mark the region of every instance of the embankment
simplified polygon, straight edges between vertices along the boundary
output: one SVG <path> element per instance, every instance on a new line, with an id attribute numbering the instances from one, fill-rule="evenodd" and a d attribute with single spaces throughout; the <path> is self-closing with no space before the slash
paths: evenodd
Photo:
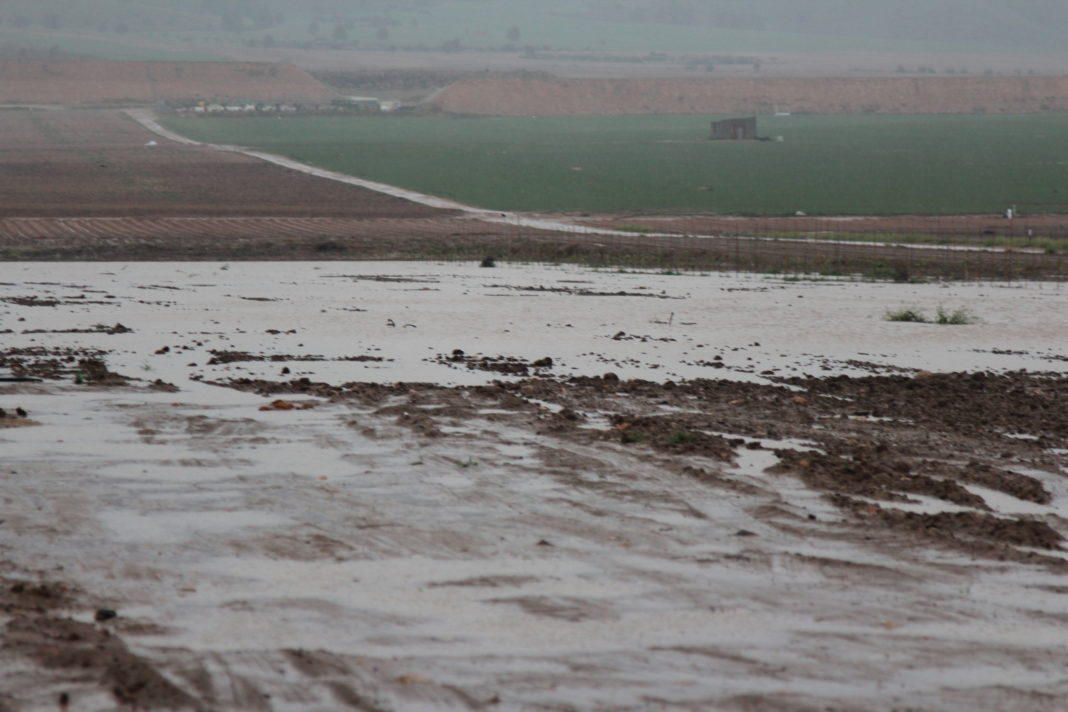
<path id="1" fill-rule="evenodd" d="M 334 92 L 303 70 L 291 65 L 254 63 L 194 62 L 30 61 L 0 61 L 0 103 L 78 104 L 125 103 L 148 103 L 163 100 L 266 101 L 321 102 L 336 96 Z"/>
<path id="2" fill-rule="evenodd" d="M 1068 77 L 885 77 L 881 78 L 767 79 L 592 79 L 492 78 L 467 80 L 456 83 L 437 95 L 430 104 L 433 109 L 456 114 L 511 116 L 552 115 L 697 114 L 767 114 L 777 112 L 832 114 L 947 114 L 1068 112 Z"/>

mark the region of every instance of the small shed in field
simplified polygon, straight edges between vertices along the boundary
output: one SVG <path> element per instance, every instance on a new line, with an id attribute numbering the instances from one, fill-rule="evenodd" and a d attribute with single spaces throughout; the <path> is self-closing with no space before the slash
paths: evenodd
<path id="1" fill-rule="evenodd" d="M 711 140 L 757 140 L 757 120 L 755 116 L 746 118 L 730 119 L 712 122 L 711 127 Z"/>

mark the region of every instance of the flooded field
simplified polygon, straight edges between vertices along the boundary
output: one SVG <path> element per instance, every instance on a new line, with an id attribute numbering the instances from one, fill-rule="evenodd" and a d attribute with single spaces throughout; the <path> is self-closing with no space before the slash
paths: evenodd
<path id="1" fill-rule="evenodd" d="M 900 284 L 518 266 L 341 262 L 9 264 L 0 285 L 0 421 L 4 646 L 0 702 L 12 709 L 106 709 L 118 703 L 145 708 L 285 710 L 490 709 L 958 710 L 1056 709 L 1063 695 L 1068 460 L 1067 293 L 1058 284 Z M 891 310 L 967 310 L 971 324 L 947 325 L 887 321 Z"/>

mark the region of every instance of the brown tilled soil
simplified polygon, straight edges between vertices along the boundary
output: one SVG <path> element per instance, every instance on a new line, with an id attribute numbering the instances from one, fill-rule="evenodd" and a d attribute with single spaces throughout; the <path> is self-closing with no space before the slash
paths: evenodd
<path id="1" fill-rule="evenodd" d="M 513 116 L 564 115 L 773 113 L 777 111 L 826 114 L 920 114 L 1027 113 L 1068 111 L 1068 77 L 881 77 L 877 78 L 783 79 L 587 79 L 503 78 L 471 79 L 456 83 L 434 97 L 430 105 L 441 111 L 458 114 Z"/>
<path id="2" fill-rule="evenodd" d="M 1025 214 L 1009 220 L 1000 215 L 930 216 L 878 216 L 832 217 L 803 216 L 793 217 L 742 217 L 709 215 L 665 216 L 633 214 L 635 215 L 601 216 L 581 220 L 582 224 L 615 229 L 636 229 L 683 234 L 758 235 L 801 235 L 814 237 L 829 236 L 839 233 L 950 236 L 957 242 L 970 237 L 977 245 L 994 236 L 1015 237 L 1040 236 L 1046 237 L 1068 238 L 1068 214 Z"/>
<path id="3" fill-rule="evenodd" d="M 204 216 L 412 218 L 448 215 L 448 212 L 302 174 L 236 154 L 195 146 L 180 145 L 158 138 L 118 111 L 78 110 L 74 111 L 12 111 L 0 113 L 0 124 L 6 141 L 0 149 L 0 217 L 177 217 Z"/>
<path id="4" fill-rule="evenodd" d="M 333 98 L 335 94 L 304 71 L 290 64 L 265 64 L 246 62 L 129 62 L 78 60 L 0 60 L 0 103 L 79 104 L 124 103 L 150 103 L 168 99 L 177 100 L 293 101 L 322 102 Z"/>
<path id="5" fill-rule="evenodd" d="M 136 260 L 308 260 L 443 259 L 477 260 L 489 257 L 503 260 L 633 266 L 662 269 L 709 269 L 856 274 L 907 281 L 914 278 L 1064 279 L 1068 272 L 1066 255 L 1038 252 L 962 252 L 952 248 L 922 249 L 841 242 L 812 243 L 744 237 L 653 237 L 645 235 L 586 235 L 582 233 L 510 228 L 446 214 L 442 217 L 414 218 L 35 218 L 0 218 L 0 260 L 112 261 Z"/>

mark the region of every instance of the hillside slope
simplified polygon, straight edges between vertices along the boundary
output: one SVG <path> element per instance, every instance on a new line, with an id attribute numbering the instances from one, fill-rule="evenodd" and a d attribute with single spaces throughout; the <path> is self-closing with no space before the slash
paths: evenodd
<path id="1" fill-rule="evenodd" d="M 507 116 L 562 115 L 773 113 L 779 111 L 798 113 L 842 114 L 874 113 L 897 114 L 1028 113 L 1068 111 L 1068 77 L 890 77 L 855 79 L 840 78 L 822 79 L 592 79 L 494 78 L 465 80 L 449 87 L 432 99 L 431 107 L 448 113 Z"/>
<path id="2" fill-rule="evenodd" d="M 168 99 L 178 100 L 323 101 L 334 96 L 333 92 L 304 71 L 291 65 L 277 64 L 198 62 L 32 61 L 0 61 L 0 102 L 52 103 L 61 104 L 152 102 Z"/>

